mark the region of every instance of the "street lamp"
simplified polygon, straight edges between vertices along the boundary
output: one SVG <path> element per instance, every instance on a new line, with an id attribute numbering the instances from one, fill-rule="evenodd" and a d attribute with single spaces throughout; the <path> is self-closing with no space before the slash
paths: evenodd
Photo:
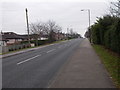
<path id="1" fill-rule="evenodd" d="M 90 9 L 83 9 L 80 11 L 88 11 L 89 23 L 89 28 L 90 40 L 90 44 L 91 42 L 91 35 L 90 24 Z"/>

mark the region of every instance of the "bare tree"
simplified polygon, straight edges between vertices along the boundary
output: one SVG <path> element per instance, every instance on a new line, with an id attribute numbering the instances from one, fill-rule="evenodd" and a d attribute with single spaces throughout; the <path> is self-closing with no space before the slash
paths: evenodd
<path id="1" fill-rule="evenodd" d="M 55 40 L 55 39 L 57 35 L 55 34 L 59 34 L 62 30 L 62 28 L 58 25 L 57 25 L 55 21 L 53 21 L 49 20 L 49 21 L 45 23 L 41 22 L 37 23 L 39 22 L 30 24 L 30 29 L 32 34 L 35 34 L 35 37 L 37 41 L 39 37 L 40 38 L 42 35 L 46 35 L 50 37 L 48 37 L 50 41 L 51 38 L 51 40 Z"/>
<path id="2" fill-rule="evenodd" d="M 31 23 L 30 26 L 30 30 L 33 37 L 36 41 L 36 45 L 38 46 L 38 40 L 41 39 L 41 35 L 43 34 L 44 24 L 43 22 L 40 22 L 36 23 Z"/>
<path id="3" fill-rule="evenodd" d="M 43 30 L 42 31 L 44 35 L 49 35 L 50 31 L 48 25 L 45 23 L 43 23 Z"/>
<path id="4" fill-rule="evenodd" d="M 117 0 L 117 2 L 111 2 L 110 11 L 111 15 L 120 17 L 120 0 Z"/>
<path id="5" fill-rule="evenodd" d="M 49 20 L 47 23 L 49 31 L 54 31 L 55 33 L 56 29 L 56 25 L 55 21 L 53 21 Z"/>
<path id="6" fill-rule="evenodd" d="M 52 42 L 53 41 L 56 40 L 56 34 L 58 34 L 58 37 L 57 38 L 59 38 L 59 34 L 62 30 L 62 29 L 58 24 L 57 26 L 56 22 L 49 20 L 47 23 L 49 31 L 50 31 L 49 38 Z"/>
<path id="7" fill-rule="evenodd" d="M 30 24 L 30 27 L 31 33 L 40 35 L 42 33 L 44 26 L 42 22 L 38 22 L 40 23 L 34 23 Z"/>

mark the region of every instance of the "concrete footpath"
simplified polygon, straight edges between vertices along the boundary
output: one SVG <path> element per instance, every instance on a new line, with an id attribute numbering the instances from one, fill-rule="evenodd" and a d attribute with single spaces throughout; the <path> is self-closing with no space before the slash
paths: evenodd
<path id="1" fill-rule="evenodd" d="M 99 58 L 92 47 L 87 39 L 86 39 L 84 40 L 83 40 L 76 52 L 75 52 L 73 56 L 72 55 L 69 61 L 65 64 L 63 66 L 57 74 L 55 78 L 54 78 L 52 82 L 49 86 L 48 88 L 115 88 L 115 87 L 107 71 Z"/>

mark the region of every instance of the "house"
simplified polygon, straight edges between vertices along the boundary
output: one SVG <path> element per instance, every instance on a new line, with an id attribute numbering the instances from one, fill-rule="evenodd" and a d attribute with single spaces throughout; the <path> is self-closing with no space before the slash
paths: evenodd
<path id="1" fill-rule="evenodd" d="M 2 34 L 2 38 L 3 38 L 7 40 L 7 45 L 16 44 L 17 44 L 24 40 L 26 38 L 13 32 L 5 32 L 3 33 Z"/>
<path id="2" fill-rule="evenodd" d="M 29 36 L 30 40 L 36 40 L 36 39 L 40 40 L 44 40 L 48 39 L 48 35 L 46 35 L 40 34 L 42 35 L 34 34 L 30 34 Z M 28 39 L 28 35 L 19 35 L 23 37 L 24 37 L 24 41 L 27 41 Z"/>
<path id="3" fill-rule="evenodd" d="M 2 36 L 2 31 L 0 34 L 0 46 L 6 46 L 7 45 L 7 41 L 9 41 L 3 37 Z"/>
<path id="4" fill-rule="evenodd" d="M 6 45 L 19 44 L 22 42 L 20 41 L 28 41 L 29 39 L 28 40 L 28 35 L 27 34 L 21 35 L 17 34 L 13 32 L 1 32 L 1 34 L 2 38 L 5 38 L 3 39 L 1 39 L 1 43 L 5 42 L 4 43 L 6 42 Z M 40 40 L 44 40 L 48 39 L 48 35 L 43 35 L 43 34 L 39 36 L 40 35 L 34 34 L 30 34 L 29 36 L 30 40 L 36 40 L 36 39 Z"/>
<path id="5" fill-rule="evenodd" d="M 64 40 L 68 38 L 67 37 L 66 34 L 62 33 L 63 32 L 59 33 L 53 32 L 53 37 L 56 41 L 60 40 Z"/>
<path id="6" fill-rule="evenodd" d="M 62 33 L 60 33 L 58 34 L 59 40 L 65 40 L 66 38 L 66 34 Z"/>
<path id="7" fill-rule="evenodd" d="M 8 40 L 1 37 L 3 36 L 0 36 L 0 37 L 0 46 L 7 46 L 7 42 Z"/>
<path id="8" fill-rule="evenodd" d="M 41 34 L 40 39 L 41 40 L 47 40 L 49 36 L 50 35 L 45 34 Z"/>

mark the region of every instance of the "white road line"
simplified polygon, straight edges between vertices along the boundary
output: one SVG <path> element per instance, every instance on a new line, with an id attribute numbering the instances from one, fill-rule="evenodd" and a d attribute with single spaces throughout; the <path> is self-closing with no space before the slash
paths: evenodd
<path id="1" fill-rule="evenodd" d="M 48 46 L 53 45 L 55 44 L 51 44 Z"/>
<path id="2" fill-rule="evenodd" d="M 56 49 L 53 49 L 48 51 L 46 52 L 49 53 L 55 50 Z"/>
<path id="3" fill-rule="evenodd" d="M 38 57 L 42 55 L 37 55 L 33 57 L 25 60 L 18 63 L 16 64 L 19 65 L 26 62 Z"/>

